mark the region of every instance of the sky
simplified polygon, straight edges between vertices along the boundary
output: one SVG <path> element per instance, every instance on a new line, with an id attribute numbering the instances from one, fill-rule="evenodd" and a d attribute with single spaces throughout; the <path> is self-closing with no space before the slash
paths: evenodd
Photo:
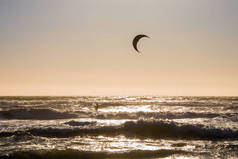
<path id="1" fill-rule="evenodd" d="M 62 96 L 93 95 L 143 95 L 220 96 L 238 96 L 238 88 L 238 0 L 232 0 L 33 0 L 0 0 L 0 96 L 6 96 L 17 95 L 21 96 L 56 95 Z M 138 34 L 145 34 L 151 37 L 150 39 L 144 38 L 139 42 L 138 47 L 142 54 L 137 54 L 132 45 L 132 40 Z"/>

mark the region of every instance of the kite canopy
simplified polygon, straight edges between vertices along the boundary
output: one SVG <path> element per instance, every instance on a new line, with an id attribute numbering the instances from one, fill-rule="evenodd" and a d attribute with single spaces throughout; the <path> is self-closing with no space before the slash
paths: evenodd
<path id="1" fill-rule="evenodd" d="M 142 34 L 138 35 L 133 39 L 133 46 L 135 50 L 139 53 L 140 53 L 140 52 L 137 47 L 137 45 L 140 39 L 145 37 L 150 38 L 149 36 Z"/>

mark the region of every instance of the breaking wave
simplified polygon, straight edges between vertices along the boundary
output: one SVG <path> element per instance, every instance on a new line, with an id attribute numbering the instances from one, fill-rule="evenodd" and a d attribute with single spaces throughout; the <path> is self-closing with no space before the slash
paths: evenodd
<path id="1" fill-rule="evenodd" d="M 81 151 L 74 150 L 70 149 L 66 150 L 43 150 L 27 151 L 23 151 L 15 152 L 11 154 L 8 156 L 0 156 L 0 158 L 5 159 L 14 159 L 18 158 L 25 159 L 43 159 L 41 158 L 48 159 L 57 159 L 74 158 L 91 159 L 95 158 L 100 159 L 113 159 L 126 158 L 130 159 L 141 158 L 147 158 L 162 157 L 166 157 L 177 154 L 185 155 L 190 153 L 185 151 L 179 150 L 168 150 L 164 149 L 151 151 L 149 150 L 136 150 L 128 152 L 120 153 L 99 152 Z"/>
<path id="2" fill-rule="evenodd" d="M 11 154 L 8 156 L 0 156 L 0 158 L 5 159 L 14 159 L 18 158 L 25 159 L 64 159 L 69 158 L 90 159 L 116 159 L 123 158 L 134 159 L 147 158 L 162 157 L 166 157 L 177 154 L 185 155 L 190 153 L 185 151 L 179 150 L 168 150 L 164 149 L 151 151 L 152 150 L 136 150 L 128 152 L 120 153 L 99 152 L 84 151 L 80 151 L 69 149 L 67 150 L 43 150 L 27 151 L 23 151 L 15 152 Z"/>
<path id="3" fill-rule="evenodd" d="M 211 127 L 205 127 L 201 125 L 180 124 L 175 122 L 158 121 L 152 120 L 154 121 L 148 121 L 140 120 L 136 122 L 129 121 L 119 126 L 90 127 L 84 128 L 60 128 L 62 129 L 56 128 L 37 128 L 29 130 L 29 133 L 36 136 L 53 137 L 69 137 L 73 136 L 92 135 L 103 135 L 108 136 L 123 135 L 130 138 L 167 138 L 186 139 L 190 140 L 197 139 L 212 140 L 229 139 L 238 140 L 238 131 L 230 129 L 223 129 Z"/>
<path id="4" fill-rule="evenodd" d="M 175 113 L 169 112 L 132 112 L 131 113 L 125 112 L 121 112 L 97 113 L 89 111 L 85 111 L 63 112 L 57 111 L 53 109 L 12 109 L 10 110 L 1 110 L 0 113 L 0 119 L 9 119 L 30 120 L 44 120 L 65 119 L 81 118 L 85 118 L 108 119 L 175 119 L 196 118 L 213 118 L 221 116 L 224 117 L 235 120 L 234 119 L 238 114 L 236 113 L 226 113 L 222 114 L 216 113 L 207 113 L 185 112 L 179 112 Z"/>
<path id="5" fill-rule="evenodd" d="M 160 119 L 176 119 L 193 118 L 212 118 L 220 116 L 222 114 L 212 113 L 202 113 L 188 112 L 182 113 L 162 112 L 144 112 L 140 111 L 142 112 L 130 113 L 125 112 L 113 113 L 105 113 L 97 114 L 96 117 L 98 119 L 138 119 L 142 118 L 149 119 L 147 118 Z M 225 114 L 223 115 L 229 116 L 232 114 Z"/>

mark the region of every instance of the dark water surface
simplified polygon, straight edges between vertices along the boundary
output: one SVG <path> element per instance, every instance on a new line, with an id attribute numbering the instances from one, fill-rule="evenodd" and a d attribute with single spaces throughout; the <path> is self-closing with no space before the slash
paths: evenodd
<path id="1" fill-rule="evenodd" d="M 5 158 L 79 158 L 85 159 L 90 158 L 94 159 L 107 158 L 238 158 L 238 97 L 172 97 L 150 96 L 111 96 L 113 97 L 102 96 L 88 97 L 0 97 L 0 157 Z M 94 109 L 97 102 L 98 110 Z"/>

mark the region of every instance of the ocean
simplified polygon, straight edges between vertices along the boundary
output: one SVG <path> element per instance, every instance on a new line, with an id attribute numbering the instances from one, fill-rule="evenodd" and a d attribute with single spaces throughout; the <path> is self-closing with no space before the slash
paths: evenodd
<path id="1" fill-rule="evenodd" d="M 0 158 L 9 159 L 17 158 L 26 159 L 51 159 L 55 158 L 60 159 L 117 159 L 184 158 L 238 158 L 238 97 L 218 97 L 154 96 L 90 96 L 68 97 L 0 97 Z"/>

